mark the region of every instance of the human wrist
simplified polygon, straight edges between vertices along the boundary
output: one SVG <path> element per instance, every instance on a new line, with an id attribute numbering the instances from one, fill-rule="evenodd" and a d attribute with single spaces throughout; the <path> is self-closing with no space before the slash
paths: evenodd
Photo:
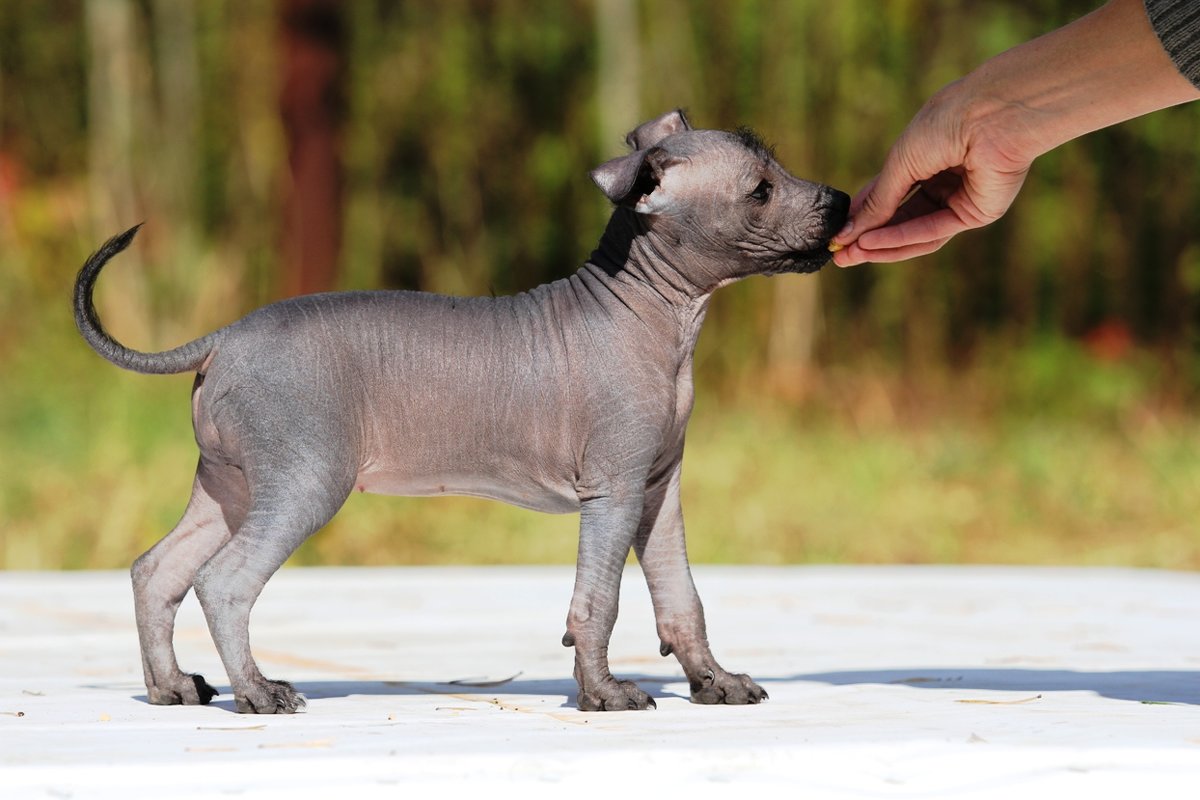
<path id="1" fill-rule="evenodd" d="M 966 141 L 976 146 L 986 145 L 1000 150 L 1009 160 L 1027 165 L 1039 156 L 1080 135 L 1101 126 L 1080 118 L 1080 110 L 1087 112 L 1092 105 L 1091 92 L 1092 81 L 1087 65 L 1069 55 L 1061 44 L 1053 41 L 1062 29 L 995 56 L 964 77 L 954 89 L 962 98 L 963 135 Z"/>
<path id="2" fill-rule="evenodd" d="M 960 135 L 968 159 L 983 157 L 994 167 L 1026 168 L 1035 159 L 1058 144 L 1056 130 L 1058 123 L 1054 116 L 1002 85 L 990 80 L 986 72 L 970 74 L 943 90 L 950 96 L 944 102 L 958 104 L 955 113 L 960 121 Z"/>

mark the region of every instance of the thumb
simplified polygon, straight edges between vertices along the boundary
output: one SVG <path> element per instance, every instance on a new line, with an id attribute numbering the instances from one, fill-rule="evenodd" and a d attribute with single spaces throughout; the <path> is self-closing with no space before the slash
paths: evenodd
<path id="1" fill-rule="evenodd" d="M 879 179 L 879 175 L 876 175 L 861 189 L 852 197 L 848 211 L 847 219 L 840 231 L 832 237 L 831 244 L 839 245 L 838 249 L 853 243 L 864 229 L 860 230 L 856 220 L 861 213 L 867 198 L 870 197 Z"/>
<path id="2" fill-rule="evenodd" d="M 852 200 L 847 224 L 835 238 L 842 243 L 853 241 L 866 232 L 886 225 L 894 216 L 902 203 L 917 183 L 935 173 L 917 174 L 928 170 L 916 170 L 909 159 L 904 156 L 904 143 L 902 139 L 889 153 L 880 173 L 858 192 Z"/>

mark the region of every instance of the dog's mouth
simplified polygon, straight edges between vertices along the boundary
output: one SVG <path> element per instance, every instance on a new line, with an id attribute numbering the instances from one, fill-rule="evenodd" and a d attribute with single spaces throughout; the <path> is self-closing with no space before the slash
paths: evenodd
<path id="1" fill-rule="evenodd" d="M 843 193 L 833 190 L 831 194 L 822 233 L 810 249 L 792 251 L 788 257 L 789 264 L 788 271 L 804 273 L 816 272 L 832 258 L 832 252 L 828 249 L 833 237 L 842 227 L 848 218 L 849 197 Z"/>
<path id="2" fill-rule="evenodd" d="M 788 255 L 785 271 L 800 273 L 811 273 L 820 270 L 830 259 L 832 255 L 828 248 L 828 239 L 820 246 L 805 250 L 794 251 Z"/>
<path id="3" fill-rule="evenodd" d="M 833 258 L 829 247 L 834 236 L 845 224 L 848 218 L 850 199 L 845 193 L 829 188 L 817 206 L 807 213 L 812 223 L 796 243 L 804 246 L 782 252 L 777 256 L 781 262 L 777 272 L 802 273 L 811 273 L 819 270 Z"/>
<path id="4" fill-rule="evenodd" d="M 809 273 L 819 271 L 832 257 L 832 252 L 829 248 L 833 237 L 845 222 L 844 214 L 840 219 L 834 219 L 827 227 L 826 231 L 818 241 L 809 249 L 792 251 L 787 257 L 788 265 L 785 269 L 790 272 Z"/>

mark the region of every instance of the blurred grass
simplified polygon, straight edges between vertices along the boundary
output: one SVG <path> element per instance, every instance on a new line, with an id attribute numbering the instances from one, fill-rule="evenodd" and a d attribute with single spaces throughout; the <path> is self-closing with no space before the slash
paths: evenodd
<path id="1" fill-rule="evenodd" d="M 737 563 L 872 562 L 948 562 L 1109 564 L 1200 569 L 1200 420 L 1163 389 L 1162 361 L 1134 354 L 1116 363 L 1096 359 L 1079 345 L 1047 340 L 1015 351 L 998 347 L 969 370 L 906 379 L 891 368 L 868 363 L 825 370 L 801 402 L 760 396 L 751 390 L 702 390 L 690 429 L 685 465 L 684 506 L 693 561 Z M 6 380 L 0 412 L 0 568 L 123 568 L 174 524 L 187 499 L 196 456 L 189 417 L 190 376 L 150 377 L 120 372 L 88 352 L 62 320 L 47 320 L 39 338 L 54 361 L 18 350 L 5 359 Z M 575 559 L 577 516 L 541 515 L 486 501 L 461 498 L 413 499 L 355 495 L 331 524 L 302 547 L 292 564 L 554 563 Z"/>

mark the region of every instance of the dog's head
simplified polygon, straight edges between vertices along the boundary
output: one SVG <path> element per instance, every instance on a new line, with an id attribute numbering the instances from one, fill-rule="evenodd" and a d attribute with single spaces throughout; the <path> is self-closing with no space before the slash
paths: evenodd
<path id="1" fill-rule="evenodd" d="M 682 111 L 674 111 L 638 127 L 625 138 L 634 151 L 605 163 L 591 172 L 592 179 L 614 204 L 633 210 L 643 228 L 654 233 L 670 244 L 673 265 L 694 283 L 707 290 L 747 275 L 816 271 L 829 260 L 828 242 L 846 221 L 850 197 L 830 187 L 793 177 L 776 161 L 771 150 L 748 128 L 733 132 L 692 129 Z"/>

